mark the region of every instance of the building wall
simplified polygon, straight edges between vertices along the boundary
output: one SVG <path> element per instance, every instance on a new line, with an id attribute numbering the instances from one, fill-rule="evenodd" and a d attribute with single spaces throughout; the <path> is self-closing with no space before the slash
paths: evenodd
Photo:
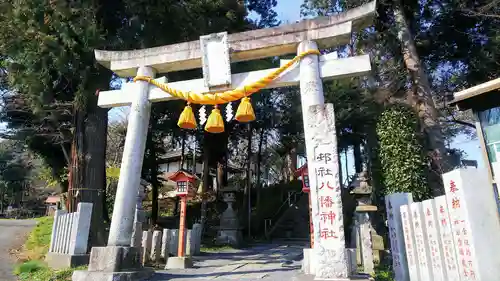
<path id="1" fill-rule="evenodd" d="M 159 168 L 160 172 L 175 172 L 179 170 L 180 168 L 180 161 L 174 161 L 176 162 L 172 162 L 161 164 L 160 163 Z M 203 168 L 203 166 L 201 163 L 197 163 L 196 170 L 197 173 L 201 173 Z M 186 165 L 189 163 L 184 163 L 184 169 L 190 168 L 188 169 L 191 170 L 192 165 Z"/>

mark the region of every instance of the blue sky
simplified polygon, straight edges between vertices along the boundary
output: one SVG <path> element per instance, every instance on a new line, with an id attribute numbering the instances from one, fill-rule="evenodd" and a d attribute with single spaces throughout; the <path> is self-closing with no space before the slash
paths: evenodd
<path id="1" fill-rule="evenodd" d="M 300 19 L 300 7 L 303 2 L 303 0 L 278 0 L 276 8 L 276 11 L 278 14 L 279 19 L 284 23 L 291 22 L 293 22 Z"/>

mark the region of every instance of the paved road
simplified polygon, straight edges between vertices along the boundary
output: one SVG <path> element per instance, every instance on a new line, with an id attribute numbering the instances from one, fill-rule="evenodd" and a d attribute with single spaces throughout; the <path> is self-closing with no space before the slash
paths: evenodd
<path id="1" fill-rule="evenodd" d="M 24 242 L 25 236 L 36 224 L 36 221 L 32 220 L 0 220 L 0 280 L 5 281 L 13 281 L 17 279 L 12 275 L 12 273 L 14 262 L 9 254 L 9 250 L 11 249 L 20 247 Z"/>
<path id="2" fill-rule="evenodd" d="M 288 246 L 267 245 L 255 247 L 247 250 L 211 254 L 195 258 L 194 268 L 183 270 L 156 271 L 155 275 L 150 281 L 178 281 L 199 280 L 228 281 L 233 280 L 254 281 L 258 280 L 265 281 L 295 281 L 312 280 L 312 276 L 306 276 L 300 272 L 303 247 L 297 246 Z"/>

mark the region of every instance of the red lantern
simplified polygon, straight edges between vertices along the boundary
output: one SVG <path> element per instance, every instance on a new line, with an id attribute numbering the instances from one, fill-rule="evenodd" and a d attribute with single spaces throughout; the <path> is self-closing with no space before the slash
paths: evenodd
<path id="1" fill-rule="evenodd" d="M 193 187 L 194 184 L 197 179 L 197 177 L 190 174 L 182 170 L 178 170 L 175 174 L 171 175 L 168 179 L 173 181 L 176 182 L 176 195 L 180 197 L 188 196 L 191 197 L 194 195 L 195 191 Z"/>

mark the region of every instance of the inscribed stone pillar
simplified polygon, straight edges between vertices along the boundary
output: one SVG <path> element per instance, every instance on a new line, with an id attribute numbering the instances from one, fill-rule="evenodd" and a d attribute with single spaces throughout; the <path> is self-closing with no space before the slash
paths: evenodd
<path id="1" fill-rule="evenodd" d="M 334 111 L 332 104 L 309 106 L 305 122 L 307 127 L 306 136 L 306 143 L 308 147 L 308 163 L 311 186 L 311 193 L 313 205 L 313 221 L 315 236 L 314 251 L 313 249 L 316 272 L 316 279 L 325 279 L 344 280 L 350 277 L 345 241 L 339 173 L 339 165 L 338 161 Z"/>
<path id="2" fill-rule="evenodd" d="M 434 281 L 448 281 L 448 280 L 444 266 L 444 256 L 442 250 L 442 246 L 440 240 L 440 232 L 436 214 L 435 211 L 435 204 L 434 199 L 422 201 L 422 206 L 424 213 L 424 223 L 426 227 L 427 239 L 429 244 L 430 258 L 430 262 Z"/>
<path id="3" fill-rule="evenodd" d="M 420 277 L 419 268 L 416 245 L 414 236 L 414 232 L 411 214 L 410 210 L 409 205 L 400 205 L 400 211 L 403 228 L 404 237 L 406 254 L 407 261 L 408 267 L 408 274 L 411 281 L 421 281 Z"/>
<path id="4" fill-rule="evenodd" d="M 137 89 L 133 98 L 128 119 L 127 131 L 121 165 L 120 172 L 108 241 L 108 246 L 130 246 L 135 212 L 134 207 L 140 182 L 140 178 L 144 155 L 147 132 L 150 116 L 151 104 L 149 100 L 149 90 L 150 84 L 146 81 L 138 81 L 133 84 Z M 139 67 L 137 74 L 139 76 L 145 76 L 154 77 L 154 70 L 150 67 Z"/>
<path id="5" fill-rule="evenodd" d="M 453 235 L 458 256 L 458 261 L 459 271 L 461 275 L 462 281 L 477 280 L 486 281 L 499 279 L 500 273 L 500 222 L 493 188 L 488 179 L 488 173 L 484 170 L 470 167 L 455 170 L 442 175 L 445 188 Z"/>
<path id="6" fill-rule="evenodd" d="M 189 256 L 193 256 L 194 254 L 194 248 L 192 236 L 192 230 L 186 229 L 185 249 L 185 254 Z"/>
<path id="7" fill-rule="evenodd" d="M 396 281 L 408 281 L 410 280 L 406 255 L 403 225 L 400 209 L 401 206 L 411 204 L 413 201 L 411 193 L 394 193 L 385 197 L 385 202 L 387 213 L 387 218 L 391 247 L 391 251 L 393 262 L 393 266 L 394 276 Z"/>
<path id="8" fill-rule="evenodd" d="M 202 232 L 202 225 L 197 223 L 194 223 L 192 229 L 192 236 L 194 248 L 194 255 L 199 255 L 200 253 L 201 244 Z"/>
<path id="9" fill-rule="evenodd" d="M 424 216 L 421 202 L 416 203 L 411 203 L 410 206 L 411 215 L 413 226 L 414 233 L 414 237 L 416 245 L 417 256 L 419 267 L 420 276 L 421 280 L 433 280 L 432 268 L 430 261 L 430 246 L 427 239 L 427 228 L 424 222 Z"/>
<path id="10" fill-rule="evenodd" d="M 161 253 L 161 257 L 165 259 L 166 260 L 168 259 L 170 252 L 169 247 L 170 249 L 170 243 L 171 238 L 170 231 L 169 229 L 163 229 L 162 244 Z"/>
<path id="11" fill-rule="evenodd" d="M 151 251 L 151 256 L 150 254 L 151 260 L 152 262 L 157 263 L 160 261 L 161 255 L 161 247 L 162 231 L 157 230 L 155 231 L 154 231 L 152 236 Z"/>
<path id="12" fill-rule="evenodd" d="M 177 255 L 178 245 L 178 238 L 179 240 L 178 233 L 179 233 L 178 229 L 174 229 L 170 230 L 170 244 L 169 248 L 170 254 L 174 255 L 175 256 Z"/>
<path id="13" fill-rule="evenodd" d="M 149 262 L 150 258 L 151 249 L 152 239 L 152 231 L 143 231 L 142 242 L 142 262 L 143 264 L 147 264 Z"/>
<path id="14" fill-rule="evenodd" d="M 460 280 L 460 274 L 458 270 L 457 258 L 451 225 L 448 208 L 446 200 L 446 196 L 445 195 L 434 198 L 435 202 L 435 213 L 437 217 L 439 231 L 440 245 L 442 246 L 442 250 L 444 261 L 444 267 L 446 274 L 446 280 Z"/>

